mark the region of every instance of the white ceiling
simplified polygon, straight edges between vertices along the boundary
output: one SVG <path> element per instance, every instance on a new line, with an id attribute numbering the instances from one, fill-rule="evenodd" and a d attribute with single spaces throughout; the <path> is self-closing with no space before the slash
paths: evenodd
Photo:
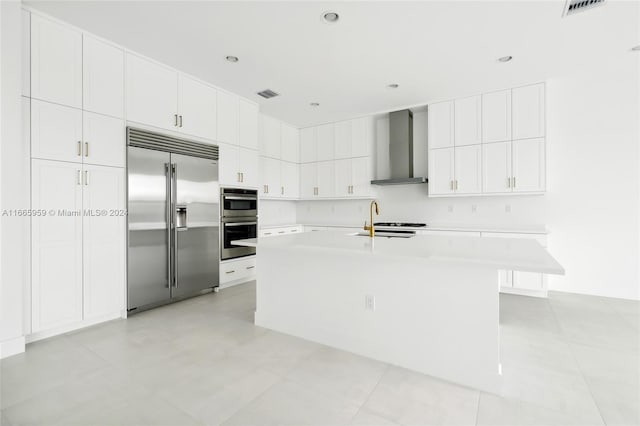
<path id="1" fill-rule="evenodd" d="M 639 2 L 610 0 L 603 6 L 565 18 L 561 17 L 565 0 L 550 1 L 308 2 L 231 1 L 225 2 L 135 1 L 27 1 L 28 5 L 219 86 L 259 102 L 263 112 L 301 127 L 528 83 L 571 72 L 624 55 L 640 55 L 628 50 L 639 43 Z M 340 13 L 339 23 L 327 25 L 320 17 L 327 9 Z M 281 96 L 270 100 L 261 99 L 254 93 L 267 88 L 280 92 Z M 241 60 L 234 65 L 224 59 L 226 55 L 237 55 Z M 496 58 L 512 54 L 513 61 L 502 64 Z M 401 86 L 394 90 L 386 87 L 391 82 Z M 309 102 L 319 102 L 321 107 L 310 107 Z"/>

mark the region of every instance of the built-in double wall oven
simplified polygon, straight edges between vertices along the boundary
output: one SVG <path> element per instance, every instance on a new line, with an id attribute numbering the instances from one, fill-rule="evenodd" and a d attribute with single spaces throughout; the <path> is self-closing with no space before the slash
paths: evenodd
<path id="1" fill-rule="evenodd" d="M 256 253 L 255 247 L 247 247 L 235 246 L 231 244 L 232 241 L 257 237 L 258 221 L 258 198 L 257 191 L 253 190 L 232 188 L 225 188 L 221 190 L 221 208 L 222 212 L 221 217 L 222 232 L 221 243 L 221 259 L 225 260 L 252 255 Z"/>

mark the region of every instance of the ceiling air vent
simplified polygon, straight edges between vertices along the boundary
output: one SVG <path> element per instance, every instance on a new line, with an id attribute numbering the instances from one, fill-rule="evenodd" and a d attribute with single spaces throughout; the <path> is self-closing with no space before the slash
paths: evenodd
<path id="1" fill-rule="evenodd" d="M 269 99 L 274 97 L 279 96 L 279 94 L 269 89 L 267 89 L 257 93 L 260 96 L 266 99 Z"/>
<path id="2" fill-rule="evenodd" d="M 603 5 L 606 0 L 566 0 L 563 16 L 568 16 L 573 14 L 579 12 L 590 9 L 594 7 Z"/>

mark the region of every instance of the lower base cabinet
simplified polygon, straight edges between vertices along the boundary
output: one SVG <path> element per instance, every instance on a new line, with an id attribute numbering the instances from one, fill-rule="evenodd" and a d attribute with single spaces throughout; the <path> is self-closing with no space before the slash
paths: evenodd
<path id="1" fill-rule="evenodd" d="M 229 260 L 221 262 L 220 267 L 220 287 L 223 288 L 242 283 L 255 279 L 256 256 L 250 256 L 241 258 Z"/>
<path id="2" fill-rule="evenodd" d="M 85 320 L 93 319 L 124 310 L 126 238 L 125 211 L 125 177 L 123 168 L 87 165 L 67 162 L 33 159 L 32 164 L 32 210 L 43 213 L 32 216 L 32 333 L 55 329 Z"/>

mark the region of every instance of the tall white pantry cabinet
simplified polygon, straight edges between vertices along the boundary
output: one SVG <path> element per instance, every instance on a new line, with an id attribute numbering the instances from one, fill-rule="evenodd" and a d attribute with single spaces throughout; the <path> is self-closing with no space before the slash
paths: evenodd
<path id="1" fill-rule="evenodd" d="M 31 207 L 35 213 L 31 220 L 31 336 L 46 336 L 81 324 L 100 321 L 121 315 L 125 307 L 126 218 L 125 211 L 124 50 L 51 20 L 24 11 L 25 21 L 30 23 L 29 43 L 24 43 L 30 54 L 25 62 L 24 78 L 30 81 L 30 93 L 23 93 L 30 104 L 31 188 Z"/>

